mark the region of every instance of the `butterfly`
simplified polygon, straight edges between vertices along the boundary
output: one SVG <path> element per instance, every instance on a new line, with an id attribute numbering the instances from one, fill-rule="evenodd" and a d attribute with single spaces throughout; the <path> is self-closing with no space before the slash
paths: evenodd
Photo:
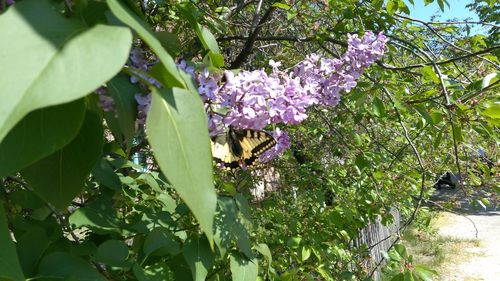
<path id="1" fill-rule="evenodd" d="M 260 130 L 242 129 L 237 129 L 230 127 L 226 133 L 212 137 L 212 155 L 216 162 L 224 169 L 235 169 L 240 167 L 245 168 L 255 165 L 260 155 L 269 149 L 276 145 L 276 140 L 268 133 Z"/>

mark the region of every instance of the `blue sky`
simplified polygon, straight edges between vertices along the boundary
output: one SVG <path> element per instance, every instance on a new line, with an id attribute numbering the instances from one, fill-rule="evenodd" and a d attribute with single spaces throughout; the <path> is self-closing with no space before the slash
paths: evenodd
<path id="1" fill-rule="evenodd" d="M 477 15 L 473 12 L 469 11 L 466 5 L 474 1 L 472 0 L 448 0 L 449 8 L 446 4 L 442 13 L 436 0 L 432 3 L 426 6 L 424 4 L 424 0 L 414 0 L 415 5 L 411 5 L 408 0 L 404 0 L 410 9 L 410 17 L 426 21 L 430 21 L 431 15 L 440 15 L 435 21 L 444 21 L 453 19 L 462 20 L 468 19 L 474 21 L 478 21 L 479 19 Z M 482 34 L 486 33 L 486 29 L 480 25 L 472 25 L 471 34 L 483 33 Z"/>
<path id="2" fill-rule="evenodd" d="M 468 10 L 465 6 L 474 1 L 470 0 L 448 0 L 449 6 L 445 5 L 444 13 L 442 13 L 436 1 L 424 7 L 424 0 L 414 0 L 415 5 L 413 7 L 407 0 L 405 1 L 410 9 L 410 16 L 422 20 L 429 21 L 431 16 L 432 15 L 437 14 L 441 15 L 440 21 L 443 21 L 456 18 L 457 19 L 463 20 L 467 18 L 471 18 L 476 21 L 478 18 L 476 14 Z"/>

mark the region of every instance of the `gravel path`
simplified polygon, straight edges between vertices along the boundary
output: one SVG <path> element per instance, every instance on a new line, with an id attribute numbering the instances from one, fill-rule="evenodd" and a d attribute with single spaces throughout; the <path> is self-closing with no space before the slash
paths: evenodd
<path id="1" fill-rule="evenodd" d="M 475 281 L 479 280 L 490 281 L 500 281 L 500 209 L 497 205 L 497 200 L 493 194 L 475 194 L 474 197 L 482 196 L 488 198 L 493 205 L 484 210 L 473 209 L 469 206 L 467 201 L 460 198 L 460 194 L 455 191 L 446 193 L 443 199 L 443 194 L 438 194 L 440 199 L 451 200 L 455 200 L 460 206 L 459 210 L 467 212 L 463 216 L 451 213 L 445 212 L 441 221 L 444 222 L 439 228 L 439 234 L 462 239 L 475 239 L 479 240 L 479 247 L 463 248 L 464 254 L 469 253 L 468 256 L 472 253 L 472 258 L 466 258 L 458 263 L 450 263 L 444 264 L 448 271 L 442 273 L 441 280 L 446 281 Z"/>

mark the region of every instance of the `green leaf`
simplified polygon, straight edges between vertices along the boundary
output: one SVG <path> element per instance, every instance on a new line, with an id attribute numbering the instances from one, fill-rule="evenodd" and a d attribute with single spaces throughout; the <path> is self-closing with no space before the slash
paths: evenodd
<path id="1" fill-rule="evenodd" d="M 172 58 L 163 47 L 160 42 L 155 36 L 150 27 L 127 7 L 123 2 L 116 0 L 107 0 L 108 5 L 115 16 L 124 23 L 134 30 L 155 53 L 166 70 L 165 74 L 167 77 L 163 80 L 167 82 L 166 87 L 179 87 L 184 88 L 184 83 L 177 69 L 174 61 Z"/>
<path id="2" fill-rule="evenodd" d="M 463 141 L 462 128 L 461 126 L 458 122 L 453 124 L 453 132 L 452 132 L 454 137 L 457 142 L 457 143 L 461 143 Z"/>
<path id="3" fill-rule="evenodd" d="M 388 254 L 391 260 L 396 261 L 398 262 L 402 260 L 402 258 L 398 252 L 396 251 L 390 251 Z"/>
<path id="4" fill-rule="evenodd" d="M 82 99 L 62 105 L 48 107 L 36 110 L 30 113 L 21 120 L 8 134 L 0 144 L 0 177 L 5 176 L 17 171 L 54 152 L 70 142 L 77 134 L 84 119 L 85 113 L 85 107 L 84 100 Z"/>
<path id="5" fill-rule="evenodd" d="M 413 107 L 417 110 L 417 111 L 425 120 L 428 124 L 434 124 L 434 121 L 432 117 L 422 105 L 417 105 Z"/>
<path id="6" fill-rule="evenodd" d="M 365 159 L 366 158 L 362 155 L 358 155 L 355 160 L 355 163 L 356 165 L 359 169 L 361 171 L 365 168 L 369 167 L 370 165 L 369 161 Z"/>
<path id="7" fill-rule="evenodd" d="M 104 277 L 98 273 L 96 269 L 92 267 L 89 263 L 82 259 L 65 252 L 55 252 L 44 257 L 40 263 L 37 277 L 48 277 L 67 280 L 86 280 L 107 281 Z"/>
<path id="8" fill-rule="evenodd" d="M 408 7 L 404 1 L 400 0 L 398 2 L 398 10 L 406 14 L 406 15 L 410 15 L 410 11 Z"/>
<path id="9" fill-rule="evenodd" d="M 176 277 L 175 279 L 171 270 L 167 264 L 163 262 L 158 262 L 154 264 L 147 266 L 143 270 L 137 263 L 133 267 L 133 272 L 138 281 L 163 281 L 178 280 Z"/>
<path id="10" fill-rule="evenodd" d="M 249 260 L 243 257 L 231 255 L 230 258 L 230 267 L 232 275 L 232 280 L 245 281 L 253 281 L 257 280 L 258 272 L 258 264 L 256 259 Z"/>
<path id="11" fill-rule="evenodd" d="M 117 267 L 127 267 L 132 265 L 126 262 L 127 258 L 128 258 L 129 252 L 127 245 L 122 241 L 116 240 L 107 240 L 98 247 L 96 253 L 93 258 L 94 261 L 100 262 L 110 266 Z"/>
<path id="12" fill-rule="evenodd" d="M 19 259 L 24 273 L 28 276 L 33 276 L 35 273 L 39 262 L 43 254 L 50 244 L 49 238 L 43 228 L 37 226 L 33 226 L 25 232 L 22 236 L 16 237 L 17 243 L 17 251 L 19 255 Z"/>
<path id="13" fill-rule="evenodd" d="M 45 202 L 38 196 L 32 192 L 27 190 L 22 189 L 18 189 L 11 192 L 9 192 L 9 197 L 12 202 L 21 206 L 24 208 L 31 209 L 36 209 L 44 206 Z"/>
<path id="14" fill-rule="evenodd" d="M 431 66 L 425 66 L 420 69 L 420 71 L 422 74 L 424 79 L 431 81 L 432 81 L 436 84 L 438 84 L 440 80 L 439 79 L 439 78 L 434 71 L 433 67 Z"/>
<path id="15" fill-rule="evenodd" d="M 104 115 L 109 128 L 111 129 L 115 138 L 122 146 L 128 154 L 132 146 L 132 144 L 135 134 L 137 111 L 137 103 L 134 97 L 136 93 L 140 93 L 141 90 L 138 84 L 131 84 L 129 75 L 119 74 L 110 81 L 107 84 L 109 95 L 113 98 L 115 111 L 105 112 Z"/>
<path id="16" fill-rule="evenodd" d="M 433 143 L 433 148 L 436 150 L 439 146 L 442 140 L 443 135 L 445 128 L 445 126 L 442 127 L 440 131 L 439 131 L 437 136 L 434 142 Z"/>
<path id="17" fill-rule="evenodd" d="M 196 12 L 192 12 L 197 9 L 189 2 L 186 2 L 179 6 L 181 11 L 192 27 L 195 31 L 203 46 L 205 50 L 207 50 L 215 54 L 220 54 L 220 50 L 218 44 L 214 35 L 210 31 L 210 30 L 203 26 L 198 23 L 195 16 Z"/>
<path id="18" fill-rule="evenodd" d="M 217 53 L 214 53 L 210 51 L 209 54 L 208 54 L 211 60 L 212 64 L 216 67 L 223 67 L 224 65 L 224 58 L 221 54 Z"/>
<path id="19" fill-rule="evenodd" d="M 166 31 L 160 31 L 155 33 L 155 37 L 159 40 L 161 44 L 169 54 L 173 57 L 178 57 L 179 53 L 180 53 L 181 45 L 180 41 L 176 35 L 170 32 Z"/>
<path id="20" fill-rule="evenodd" d="M 290 8 L 290 6 L 284 3 L 282 3 L 276 2 L 278 3 L 274 3 L 272 6 L 285 10 L 289 10 Z"/>
<path id="21" fill-rule="evenodd" d="M 389 280 L 391 281 L 405 281 L 405 277 L 403 273 L 400 273 L 396 275 L 391 279 Z"/>
<path id="22" fill-rule="evenodd" d="M 234 197 L 234 199 L 237 205 L 239 210 L 247 222 L 251 222 L 250 207 L 248 203 L 248 201 L 244 196 L 243 194 L 239 193 L 237 193 Z"/>
<path id="23" fill-rule="evenodd" d="M 298 248 L 301 242 L 302 238 L 300 237 L 290 237 L 287 242 L 287 246 L 293 249 L 294 249 Z"/>
<path id="24" fill-rule="evenodd" d="M 14 243 L 11 239 L 10 231 L 8 227 L 4 208 L 2 202 L 0 201 L 0 263 L 0 279 L 3 280 L 4 279 L 17 281 L 17 280 L 21 281 L 26 279 L 23 274 Z"/>
<path id="25" fill-rule="evenodd" d="M 382 117 L 386 115 L 386 111 L 384 103 L 377 97 L 375 97 L 373 101 L 373 104 L 372 108 L 374 115 L 378 117 Z"/>
<path id="26" fill-rule="evenodd" d="M 497 73 L 490 73 L 483 78 L 475 81 L 471 83 L 467 86 L 467 90 L 471 92 L 474 92 L 479 91 L 483 89 L 496 82 L 500 77 Z"/>
<path id="27" fill-rule="evenodd" d="M 255 258 L 251 248 L 251 244 L 248 233 L 243 222 L 245 220 L 244 213 L 239 212 L 237 208 L 244 209 L 244 208 L 238 206 L 233 198 L 227 197 L 221 197 L 218 201 L 218 205 L 217 214 L 215 222 L 215 232 L 214 239 L 221 253 L 225 253 L 227 249 L 232 246 L 231 242 L 236 242 L 239 250 L 249 258 Z"/>
<path id="28" fill-rule="evenodd" d="M 152 89 L 153 95 L 151 108 L 147 120 L 147 135 L 157 161 L 168 180 L 186 203 L 200 224 L 211 245 L 213 245 L 213 223 L 217 201 L 213 181 L 211 152 L 206 117 L 199 94 L 177 88 L 160 90 Z"/>
<path id="29" fill-rule="evenodd" d="M 77 228 L 83 227 L 87 227 L 97 234 L 120 233 L 123 231 L 124 226 L 121 225 L 119 220 L 118 220 L 116 211 L 111 207 L 111 203 L 104 200 L 100 201 L 94 202 L 88 206 L 82 208 L 78 208 L 74 213 L 69 216 L 69 222 Z"/>
<path id="30" fill-rule="evenodd" d="M 444 118 L 444 114 L 438 111 L 432 111 L 430 114 L 430 115 L 432 119 L 432 124 L 436 125 L 437 124 L 441 122 Z"/>
<path id="31" fill-rule="evenodd" d="M 163 228 L 155 228 L 148 234 L 144 242 L 143 251 L 146 256 L 154 255 L 155 256 L 162 256 L 169 255 L 173 256 L 177 255 L 180 251 L 180 246 L 173 235 L 167 230 Z"/>
<path id="32" fill-rule="evenodd" d="M 114 190 L 120 190 L 121 186 L 121 181 L 117 174 L 116 174 L 106 158 L 101 158 L 101 160 L 93 167 L 92 174 L 97 182 Z"/>
<path id="33" fill-rule="evenodd" d="M 414 269 L 414 271 L 419 278 L 424 281 L 433 281 L 434 279 L 433 277 L 438 275 L 437 271 L 434 270 L 422 265 L 416 265 Z"/>
<path id="34" fill-rule="evenodd" d="M 192 237 L 183 245 L 183 253 L 184 257 L 190 268 L 192 273 L 193 279 L 197 281 L 203 281 L 206 277 L 214 262 L 215 257 L 208 242 L 205 237 Z"/>
<path id="35" fill-rule="evenodd" d="M 398 6 L 398 1 L 396 0 L 388 0 L 386 5 L 386 9 L 389 14 L 390 15 L 394 14 L 397 10 Z"/>
<path id="36" fill-rule="evenodd" d="M 492 118 L 496 119 L 500 119 L 500 104 L 496 103 L 495 104 L 491 104 L 491 105 L 481 112 L 481 115 Z"/>
<path id="37" fill-rule="evenodd" d="M 132 33 L 127 29 L 122 27 L 99 25 L 86 29 L 76 17 L 66 18 L 60 14 L 51 5 L 49 1 L 23 1 L 9 8 L 0 18 L 0 33 L 2 37 L 0 44 L 0 56 L 2 60 L 2 68 L 0 68 L 0 82 L 3 92 L 9 95 L 3 95 L 0 105 L 0 141 L 2 141 L 9 131 L 25 116 L 33 110 L 53 105 L 61 104 L 81 98 L 97 88 L 118 73 L 127 60 L 132 40 Z"/>
<path id="38" fill-rule="evenodd" d="M 309 247 L 303 246 L 301 250 L 301 255 L 300 257 L 302 262 L 307 261 L 305 260 L 309 259 L 310 255 L 311 255 L 311 251 Z"/>
<path id="39" fill-rule="evenodd" d="M 265 257 L 270 267 L 272 263 L 272 255 L 270 250 L 267 244 L 262 243 L 257 245 L 256 244 L 255 249 L 258 251 Z"/>
<path id="40" fill-rule="evenodd" d="M 84 122 L 79 133 L 72 142 L 58 151 L 40 160 L 21 171 L 22 176 L 26 179 L 27 182 L 41 198 L 58 208 L 63 209 L 71 202 L 74 197 L 80 193 L 84 186 L 84 183 L 102 153 L 103 135 L 103 130 L 100 117 L 95 113 L 91 111 L 87 111 Z"/>
<path id="41" fill-rule="evenodd" d="M 399 255 L 403 258 L 407 258 L 408 254 L 407 253 L 406 247 L 404 245 L 400 244 L 396 244 L 394 247 L 394 248 Z"/>

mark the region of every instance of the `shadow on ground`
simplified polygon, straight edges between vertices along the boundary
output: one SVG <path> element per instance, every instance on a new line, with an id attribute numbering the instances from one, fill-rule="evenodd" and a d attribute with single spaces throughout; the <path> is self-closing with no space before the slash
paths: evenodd
<path id="1" fill-rule="evenodd" d="M 453 189 L 449 188 L 443 188 L 434 192 L 431 197 L 430 200 L 452 211 L 463 214 L 476 215 L 497 215 L 500 213 L 499 196 L 496 192 L 488 189 L 475 189 L 468 187 L 470 188 L 457 188 Z"/>

